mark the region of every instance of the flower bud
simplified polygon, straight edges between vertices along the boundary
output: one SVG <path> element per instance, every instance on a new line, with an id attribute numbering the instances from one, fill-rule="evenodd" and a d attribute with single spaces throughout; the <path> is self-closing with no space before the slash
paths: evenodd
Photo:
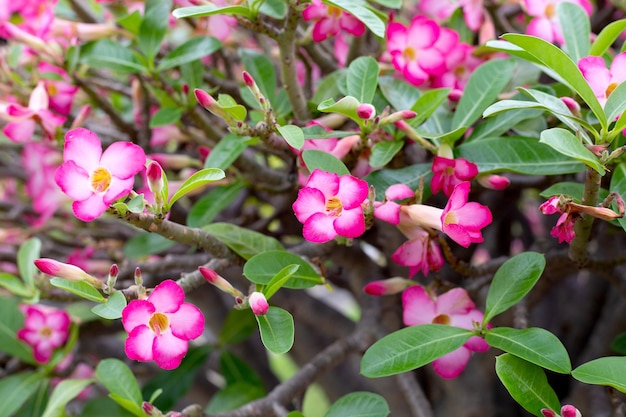
<path id="1" fill-rule="evenodd" d="M 569 97 L 563 96 L 565 97 L 561 97 L 561 101 L 565 104 L 572 114 L 577 117 L 581 117 L 581 109 L 579 103 L 575 100 L 570 97 Z"/>
<path id="2" fill-rule="evenodd" d="M 119 273 L 119 269 L 117 265 L 116 264 L 112 264 L 109 271 L 109 275 L 107 281 L 107 285 L 110 291 L 115 287 L 116 281 Z"/>
<path id="3" fill-rule="evenodd" d="M 143 286 L 143 282 L 142 275 L 141 271 L 139 267 L 136 267 L 135 270 L 134 275 L 134 279 L 135 285 L 137 285 L 139 287 Z"/>
<path id="4" fill-rule="evenodd" d="M 359 118 L 366 120 L 370 120 L 374 118 L 376 114 L 376 110 L 373 105 L 367 103 L 363 103 L 363 104 L 358 105 L 356 111 Z"/>
<path id="5" fill-rule="evenodd" d="M 99 289 L 104 288 L 104 284 L 97 278 L 88 274 L 80 268 L 74 265 L 63 263 L 52 259 L 44 258 L 35 259 L 34 261 L 35 266 L 42 272 L 49 275 L 65 279 L 71 281 L 84 281 Z"/>
<path id="6" fill-rule="evenodd" d="M 148 165 L 146 172 L 148 182 L 148 186 L 151 192 L 156 196 L 160 194 L 163 189 L 164 185 L 163 175 L 163 171 L 159 163 L 155 161 L 151 161 Z"/>
<path id="7" fill-rule="evenodd" d="M 240 297 L 242 300 L 244 297 L 242 293 L 231 285 L 226 279 L 222 277 L 213 270 L 205 267 L 199 267 L 199 270 L 203 277 L 210 283 L 215 286 L 222 291 L 231 295 L 235 297 L 235 298 Z"/>
<path id="8" fill-rule="evenodd" d="M 249 87 L 254 87 L 256 83 L 255 82 L 253 78 L 247 71 L 243 71 L 242 76 L 244 83 Z"/>
<path id="9" fill-rule="evenodd" d="M 399 293 L 403 291 L 410 286 L 414 284 L 411 280 L 406 279 L 398 277 L 394 277 L 384 280 L 380 280 L 371 282 L 365 285 L 364 292 L 370 295 L 376 296 L 391 295 Z"/>
<path id="10" fill-rule="evenodd" d="M 571 405 L 564 405 L 561 409 L 561 416 L 564 417 L 581 417 L 581 414 L 579 410 L 575 407 Z"/>
<path id="11" fill-rule="evenodd" d="M 479 175 L 477 178 L 478 183 L 484 187 L 488 189 L 498 190 L 502 190 L 506 188 L 510 185 L 510 181 L 507 177 L 494 174 L 489 175 Z"/>
<path id="12" fill-rule="evenodd" d="M 29 100 L 28 108 L 34 111 L 44 110 L 48 109 L 49 105 L 49 97 L 45 87 L 43 81 L 39 81 L 36 86 L 31 93 Z"/>
<path id="13" fill-rule="evenodd" d="M 543 416 L 546 417 L 556 417 L 556 413 L 550 409 L 544 408 L 540 410 Z"/>
<path id="14" fill-rule="evenodd" d="M 402 123 L 406 124 L 405 120 L 411 119 L 416 117 L 417 113 L 411 110 L 401 110 L 403 111 L 398 111 L 391 114 L 387 116 L 382 118 L 380 122 L 381 125 L 391 124 L 391 123 L 395 124 L 398 129 L 402 130 L 402 127 L 397 125 L 398 123 Z"/>
<path id="15" fill-rule="evenodd" d="M 248 301 L 251 308 L 254 314 L 258 316 L 265 315 L 268 311 L 269 305 L 264 294 L 260 292 L 255 291 L 249 296 Z"/>

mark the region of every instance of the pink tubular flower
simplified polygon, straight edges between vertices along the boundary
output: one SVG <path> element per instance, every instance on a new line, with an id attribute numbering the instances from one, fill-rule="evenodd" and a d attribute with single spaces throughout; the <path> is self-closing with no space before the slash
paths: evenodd
<path id="1" fill-rule="evenodd" d="M 84 270 L 77 266 L 60 262 L 53 259 L 45 258 L 34 259 L 35 266 L 42 272 L 51 276 L 65 279 L 71 281 L 84 281 L 99 289 L 104 288 L 104 283 L 95 277 L 85 272 Z"/>
<path id="2" fill-rule="evenodd" d="M 552 196 L 547 201 L 540 205 L 539 209 L 544 214 L 561 214 L 556 224 L 551 231 L 551 236 L 557 238 L 560 244 L 564 242 L 570 243 L 575 236 L 574 225 L 577 217 L 566 209 L 563 209 L 561 202 L 560 196 Z"/>
<path id="3" fill-rule="evenodd" d="M 129 334 L 125 344 L 125 352 L 130 359 L 144 362 L 155 361 L 157 365 L 163 369 L 169 370 L 177 368 L 188 351 L 188 341 L 195 339 L 201 335 L 204 329 L 204 317 L 202 313 L 195 305 L 184 302 L 184 291 L 174 280 L 166 280 L 157 285 L 154 290 L 146 300 L 133 300 L 122 310 L 122 323 L 125 329 Z"/>
<path id="4" fill-rule="evenodd" d="M 394 201 L 415 197 L 415 192 L 405 184 L 392 184 L 385 192 L 385 200 L 382 202 L 374 201 L 374 217 L 397 226 L 400 222 L 400 205 Z"/>
<path id="5" fill-rule="evenodd" d="M 365 285 L 363 289 L 365 293 L 371 295 L 376 296 L 391 295 L 399 293 L 403 291 L 410 286 L 415 285 L 414 281 L 399 277 L 394 277 L 389 279 L 373 281 Z"/>
<path id="6" fill-rule="evenodd" d="M 315 169 L 311 175 L 304 188 L 300 189 L 297 199 L 292 206 L 297 219 L 304 225 L 303 236 L 309 241 L 319 243 L 327 242 L 338 236 L 349 238 L 356 238 L 365 232 L 365 223 L 363 211 L 361 205 L 368 197 L 368 183 L 350 175 L 339 175 Z"/>
<path id="7" fill-rule="evenodd" d="M 609 96 L 618 85 L 626 80 L 626 51 L 615 56 L 609 68 L 607 69 L 604 59 L 598 56 L 589 56 L 581 58 L 578 62 L 578 67 L 589 84 L 602 106 L 604 106 Z"/>
<path id="8" fill-rule="evenodd" d="M 462 158 L 451 159 L 439 156 L 435 156 L 431 168 L 433 175 L 431 182 L 431 189 L 434 195 L 441 190 L 449 198 L 456 186 L 462 182 L 472 180 L 478 173 L 478 169 L 475 164 Z"/>
<path id="9" fill-rule="evenodd" d="M 365 25 L 359 20 L 351 14 L 336 7 L 324 4 L 321 0 L 312 0 L 311 4 L 303 11 L 303 18 L 307 21 L 315 21 L 312 34 L 312 39 L 316 42 L 321 42 L 328 38 L 338 35 L 342 30 L 356 36 L 362 36 L 365 32 Z"/>
<path id="10" fill-rule="evenodd" d="M 17 337 L 32 347 L 35 360 L 42 364 L 47 363 L 50 359 L 54 350 L 64 345 L 68 337 L 70 324 L 70 318 L 66 311 L 40 305 L 23 305 L 19 308 L 25 315 L 24 327 L 17 332 Z"/>
<path id="11" fill-rule="evenodd" d="M 592 11 L 592 6 L 588 0 L 523 0 L 522 5 L 526 11 L 532 18 L 526 29 L 527 34 L 539 37 L 549 42 L 555 42 L 560 44 L 564 44 L 562 30 L 557 13 L 557 5 L 564 2 L 569 2 L 577 4 L 582 7 L 590 16 Z"/>
<path id="12" fill-rule="evenodd" d="M 474 323 L 480 324 L 483 320 L 484 314 L 476 308 L 474 303 L 470 298 L 466 290 L 459 288 L 452 289 L 436 298 L 431 297 L 422 286 L 413 286 L 406 289 L 402 294 L 403 310 L 403 321 L 406 326 L 429 324 L 444 324 L 470 330 L 474 329 Z M 473 335 L 462 347 L 433 361 L 433 367 L 436 373 L 442 377 L 449 379 L 457 377 L 464 369 L 470 358 L 472 351 L 483 352 L 489 349 L 489 345 L 481 338 Z"/>
<path id="13" fill-rule="evenodd" d="M 440 35 L 441 29 L 435 21 L 422 16 L 416 16 L 411 22 L 408 28 L 401 23 L 393 21 L 388 25 L 386 34 L 387 50 L 391 56 L 394 67 L 399 71 L 409 83 L 418 86 L 424 83 L 430 75 L 440 73 L 445 70 L 445 53 L 438 49 L 435 45 Z"/>
<path id="14" fill-rule="evenodd" d="M 109 206 L 112 202 L 128 194 L 134 185 L 134 175 L 138 173 L 143 169 L 146 162 L 146 157 L 142 148 L 129 142 L 115 142 L 103 153 L 99 138 L 92 132 L 82 127 L 68 131 L 65 137 L 64 162 L 56 172 L 55 180 L 63 192 L 75 200 L 72 205 L 73 212 L 78 219 L 88 222 L 100 216 Z"/>
<path id="15" fill-rule="evenodd" d="M 409 240 L 402 244 L 392 255 L 391 259 L 398 264 L 409 268 L 409 278 L 411 278 L 420 270 L 425 278 L 430 271 L 438 271 L 444 266 L 444 259 L 439 244 L 430 236 L 428 232 L 419 226 L 405 227 L 398 227 Z M 405 217 L 404 213 L 401 217 Z"/>

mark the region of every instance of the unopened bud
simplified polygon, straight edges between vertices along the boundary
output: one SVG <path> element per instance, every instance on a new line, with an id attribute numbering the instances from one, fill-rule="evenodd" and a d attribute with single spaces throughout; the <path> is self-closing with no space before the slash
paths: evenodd
<path id="1" fill-rule="evenodd" d="M 561 100 L 567 107 L 573 115 L 577 117 L 581 117 L 581 109 L 579 103 L 575 100 L 570 97 L 565 96 L 560 98 Z"/>
<path id="2" fill-rule="evenodd" d="M 373 105 L 372 105 L 368 103 L 365 103 L 358 105 L 356 111 L 359 118 L 366 120 L 370 120 L 374 118 L 376 114 L 376 110 Z"/>
<path id="3" fill-rule="evenodd" d="M 399 277 L 395 277 L 384 280 L 380 280 L 371 282 L 365 285 L 364 292 L 370 295 L 376 296 L 391 295 L 399 293 L 403 291 L 410 286 L 415 284 L 413 281 Z"/>
<path id="4" fill-rule="evenodd" d="M 242 77 L 245 84 L 249 87 L 254 87 L 256 83 L 252 76 L 246 71 L 243 71 L 242 73 Z"/>
<path id="5" fill-rule="evenodd" d="M 240 291 L 235 288 L 224 278 L 218 274 L 214 270 L 204 267 L 199 267 L 199 270 L 203 277 L 210 283 L 215 286 L 222 291 L 231 295 L 236 298 L 239 297 L 243 300 L 244 296 Z"/>
<path id="6" fill-rule="evenodd" d="M 108 277 L 107 281 L 107 285 L 110 291 L 115 287 L 116 281 L 119 273 L 119 269 L 117 265 L 116 264 L 112 264 L 110 268 Z"/>
<path id="7" fill-rule="evenodd" d="M 268 311 L 269 305 L 265 296 L 263 293 L 254 291 L 248 298 L 248 302 L 254 314 L 258 316 L 265 315 Z"/>
<path id="8" fill-rule="evenodd" d="M 546 417 L 555 417 L 557 416 L 555 412 L 552 410 L 545 408 L 544 408 L 540 410 L 543 416 Z"/>
<path id="9" fill-rule="evenodd" d="M 417 113 L 411 110 L 401 110 L 403 111 L 398 111 L 391 114 L 381 119 L 380 124 L 384 125 L 393 123 L 398 129 L 402 130 L 406 127 L 404 125 L 398 126 L 399 123 L 403 123 L 408 126 L 408 124 L 403 120 L 408 120 L 416 117 Z"/>
<path id="10" fill-rule="evenodd" d="M 489 189 L 498 190 L 502 190 L 506 188 L 510 185 L 510 181 L 507 177 L 499 175 L 493 174 L 488 175 L 479 175 L 477 178 L 478 183 L 484 187 Z"/>
<path id="11" fill-rule="evenodd" d="M 151 192 L 156 196 L 160 194 L 163 189 L 164 185 L 163 175 L 163 171 L 159 163 L 155 161 L 151 161 L 148 165 L 146 172 L 148 182 L 148 186 Z"/>
<path id="12" fill-rule="evenodd" d="M 183 93 L 183 94 L 187 95 L 189 92 L 189 90 L 190 88 L 188 83 L 183 83 L 181 88 Z"/>
<path id="13" fill-rule="evenodd" d="M 77 266 L 60 262 L 53 259 L 44 258 L 40 258 L 33 261 L 35 265 L 40 271 L 49 275 L 65 279 L 71 281 L 84 281 L 99 289 L 103 289 L 105 287 L 104 283 L 95 277 L 87 273 Z"/>
<path id="14" fill-rule="evenodd" d="M 561 417 L 581 417 L 581 414 L 579 410 L 575 407 L 571 405 L 564 405 L 561 409 Z"/>
<path id="15" fill-rule="evenodd" d="M 134 280 L 136 286 L 141 287 L 143 286 L 143 282 L 142 275 L 141 271 L 139 267 L 136 267 L 135 269 L 134 276 Z"/>

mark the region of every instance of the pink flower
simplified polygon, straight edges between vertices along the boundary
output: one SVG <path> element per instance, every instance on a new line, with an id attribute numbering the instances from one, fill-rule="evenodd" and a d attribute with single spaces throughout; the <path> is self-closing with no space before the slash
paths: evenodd
<path id="1" fill-rule="evenodd" d="M 436 74 L 431 77 L 430 87 L 434 88 L 447 87 L 454 89 L 451 94 L 461 95 L 473 71 L 485 61 L 473 55 L 475 47 L 465 43 L 458 42 L 450 47 L 446 56 L 446 71 Z"/>
<path id="2" fill-rule="evenodd" d="M 62 115 L 68 115 L 71 109 L 73 103 L 74 97 L 78 90 L 78 87 L 71 84 L 66 80 L 67 74 L 63 69 L 43 61 L 38 66 L 39 73 L 50 73 L 55 74 L 62 79 L 44 79 L 43 82 L 49 98 L 49 108 L 54 111 Z"/>
<path id="3" fill-rule="evenodd" d="M 61 154 L 55 149 L 41 142 L 25 142 L 22 153 L 22 165 L 27 173 L 26 186 L 26 191 L 32 200 L 32 204 L 34 211 L 39 215 L 33 224 L 38 225 L 43 225 L 49 218 L 53 216 L 61 204 L 66 198 L 54 181 L 54 174 L 57 169 L 61 159 Z"/>
<path id="4" fill-rule="evenodd" d="M 312 0 L 311 4 L 303 11 L 303 20 L 315 22 L 312 33 L 312 37 L 315 42 L 320 42 L 330 37 L 333 37 L 340 33 L 342 30 L 356 36 L 362 36 L 365 32 L 365 25 L 351 14 L 336 7 L 324 4 L 321 0 Z"/>
<path id="5" fill-rule="evenodd" d="M 399 71 L 409 83 L 418 86 L 422 84 L 433 74 L 438 74 L 445 70 L 445 53 L 438 49 L 435 45 L 440 35 L 441 29 L 435 21 L 422 16 L 416 16 L 411 22 L 408 28 L 401 23 L 393 21 L 388 25 L 386 35 L 388 52 L 391 56 L 394 67 Z"/>
<path id="6" fill-rule="evenodd" d="M 609 69 L 607 69 L 604 59 L 598 56 L 589 56 L 581 58 L 578 62 L 578 67 L 589 84 L 602 106 L 604 106 L 609 96 L 618 85 L 626 80 L 626 52 L 622 52 L 614 57 Z"/>
<path id="7" fill-rule="evenodd" d="M 122 313 L 122 323 L 125 329 L 129 334 L 125 344 L 125 352 L 130 359 L 144 362 L 155 361 L 158 366 L 167 370 L 175 369 L 179 366 L 188 349 L 188 341 L 195 339 L 201 335 L 204 329 L 204 317 L 201 311 L 192 304 L 184 302 L 184 291 L 175 281 L 167 280 L 157 285 L 154 290 L 146 300 L 133 300 L 124 309 Z"/>
<path id="8" fill-rule="evenodd" d="M 54 350 L 64 345 L 68 337 L 70 324 L 70 317 L 65 311 L 41 305 L 21 305 L 20 310 L 25 314 L 24 327 L 17 332 L 17 337 L 32 347 L 35 360 L 41 364 L 47 363 L 50 359 Z"/>
<path id="9" fill-rule="evenodd" d="M 296 200 L 292 206 L 298 220 L 304 225 L 303 236 L 309 241 L 319 243 L 330 241 L 337 236 L 342 236 L 348 238 L 356 238 L 365 232 L 365 223 L 363 211 L 361 205 L 368 197 L 368 183 L 349 175 L 338 176 L 337 174 L 315 169 L 311 175 L 304 188 L 300 189 Z"/>
<path id="10" fill-rule="evenodd" d="M 570 243 L 575 236 L 574 224 L 578 216 L 568 211 L 567 205 L 563 205 L 561 202 L 560 196 L 552 196 L 547 201 L 540 205 L 539 209 L 544 214 L 561 214 L 556 224 L 551 231 L 551 236 L 557 238 L 560 244 L 564 242 Z"/>
<path id="11" fill-rule="evenodd" d="M 483 0 L 421 0 L 418 4 L 418 11 L 440 22 L 448 20 L 457 8 L 462 7 L 465 22 L 469 29 L 475 32 L 479 29 L 482 21 L 483 9 Z"/>
<path id="12" fill-rule="evenodd" d="M 101 289 L 105 287 L 104 283 L 97 278 L 87 273 L 79 267 L 68 263 L 63 263 L 53 259 L 45 258 L 34 259 L 35 266 L 42 272 L 51 276 L 65 279 L 71 281 L 84 281 L 95 287 Z"/>
<path id="13" fill-rule="evenodd" d="M 588 0 L 523 0 L 523 6 L 526 11 L 532 18 L 526 29 L 527 34 L 539 37 L 549 42 L 555 42 L 560 44 L 564 44 L 562 30 L 557 13 L 557 5 L 563 2 L 569 2 L 577 4 L 584 8 L 588 15 L 591 15 L 592 7 Z"/>
<path id="14" fill-rule="evenodd" d="M 269 305 L 265 296 L 263 293 L 255 291 L 248 297 L 248 302 L 254 314 L 258 316 L 265 315 L 268 311 Z"/>
<path id="15" fill-rule="evenodd" d="M 431 237 L 427 231 L 417 225 L 411 227 L 400 227 L 400 229 L 409 240 L 402 244 L 392 255 L 391 259 L 398 264 L 409 268 L 409 278 L 411 278 L 420 270 L 425 278 L 430 271 L 438 271 L 444 266 L 444 259 L 439 245 L 436 240 Z M 401 217 L 407 217 L 403 213 Z"/>
<path id="16" fill-rule="evenodd" d="M 562 406 L 560 414 L 561 417 L 581 417 L 581 412 L 577 408 L 569 404 Z M 545 408 L 541 410 L 542 415 L 546 417 L 558 417 L 558 415 L 552 410 Z"/>
<path id="17" fill-rule="evenodd" d="M 62 191 L 75 200 L 72 205 L 73 212 L 78 219 L 85 221 L 91 221 L 100 216 L 109 206 L 114 201 L 128 194 L 133 187 L 135 175 L 143 169 L 146 162 L 146 157 L 142 148 L 129 142 L 115 142 L 103 153 L 99 138 L 92 132 L 82 127 L 68 131 L 65 138 L 64 157 L 65 161 L 56 172 L 55 181 L 61 187 Z"/>
<path id="18" fill-rule="evenodd" d="M 385 192 L 385 200 L 382 202 L 374 201 L 374 217 L 397 226 L 400 222 L 400 205 L 394 201 L 415 197 L 415 192 L 405 184 L 392 184 Z"/>
<path id="19" fill-rule="evenodd" d="M 403 320 L 405 325 L 410 326 L 434 323 L 443 324 L 470 330 L 474 329 L 474 323 L 480 324 L 483 320 L 484 314 L 475 308 L 475 304 L 470 298 L 466 290 L 459 288 L 452 289 L 436 298 L 431 297 L 422 286 L 413 286 L 406 289 L 402 294 L 403 310 Z M 433 367 L 436 373 L 445 378 L 455 378 L 463 371 L 469 360 L 472 351 L 483 352 L 489 349 L 489 345 L 481 338 L 473 335 L 462 347 L 433 361 Z"/>
<path id="20" fill-rule="evenodd" d="M 442 190 L 448 198 L 452 193 L 456 185 L 462 182 L 472 180 L 478 173 L 478 169 L 475 164 L 462 158 L 451 159 L 439 156 L 435 156 L 431 168 L 433 175 L 431 182 L 431 188 L 433 195 Z"/>

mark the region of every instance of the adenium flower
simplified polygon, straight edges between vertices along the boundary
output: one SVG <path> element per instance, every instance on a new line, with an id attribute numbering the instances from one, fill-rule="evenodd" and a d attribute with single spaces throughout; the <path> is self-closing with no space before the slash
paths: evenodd
<path id="1" fill-rule="evenodd" d="M 544 214 L 561 214 L 556 224 L 551 231 L 551 236 L 558 238 L 559 243 L 565 242 L 570 243 L 575 236 L 574 224 L 577 219 L 577 215 L 570 213 L 569 210 L 562 208 L 560 195 L 551 197 L 539 207 L 540 211 Z"/>
<path id="2" fill-rule="evenodd" d="M 263 293 L 255 291 L 256 292 L 252 292 L 248 298 L 248 302 L 254 314 L 258 316 L 263 315 L 267 313 L 269 309 L 269 305 L 265 296 Z"/>
<path id="3" fill-rule="evenodd" d="M 383 202 L 374 201 L 374 217 L 397 226 L 400 222 L 400 205 L 394 201 L 396 201 L 414 197 L 415 193 L 412 189 L 405 184 L 392 184 L 385 192 L 385 198 Z"/>
<path id="4" fill-rule="evenodd" d="M 610 95 L 617 86 L 626 80 L 626 52 L 622 52 L 614 57 L 609 69 L 607 68 L 604 59 L 598 56 L 589 56 L 581 58 L 578 62 L 578 67 L 589 84 L 595 95 L 603 107 Z"/>
<path id="5" fill-rule="evenodd" d="M 55 349 L 62 347 L 66 342 L 68 337 L 71 321 L 68 313 L 63 310 L 41 305 L 21 305 L 20 310 L 25 314 L 24 327 L 17 331 L 17 337 L 32 347 L 35 360 L 39 363 L 43 364 L 49 361 Z"/>
<path id="6" fill-rule="evenodd" d="M 375 296 L 391 295 L 399 293 L 403 291 L 410 286 L 416 285 L 414 281 L 407 279 L 399 277 L 393 277 L 388 279 L 382 280 L 373 281 L 365 285 L 363 289 L 365 293 Z"/>
<path id="7" fill-rule="evenodd" d="M 422 286 L 411 286 L 402 293 L 403 313 L 403 321 L 406 326 L 418 325 L 435 323 L 448 325 L 470 330 L 474 329 L 474 323 L 480 324 L 483 320 L 484 314 L 476 308 L 474 303 L 470 298 L 466 290 L 458 287 L 436 297 L 432 297 Z M 464 369 L 471 356 L 471 352 L 483 352 L 489 349 L 489 345 L 481 337 L 473 336 L 461 347 L 435 360 L 432 364 L 436 373 L 442 377 L 449 379 L 457 377 Z"/>
<path id="8" fill-rule="evenodd" d="M 524 0 L 522 5 L 526 11 L 532 18 L 526 29 L 527 34 L 539 37 L 549 42 L 555 42 L 560 44 L 564 43 L 562 30 L 557 13 L 557 7 L 559 3 L 568 2 L 578 4 L 586 11 L 587 15 L 591 15 L 592 9 L 591 3 L 587 0 Z"/>
<path id="9" fill-rule="evenodd" d="M 338 236 L 349 238 L 356 238 L 365 232 L 365 222 L 363 210 L 361 204 L 365 202 L 368 196 L 368 183 L 350 175 L 339 176 L 335 173 L 326 172 L 319 169 L 315 169 L 304 187 L 299 191 L 298 196 L 292 207 L 297 218 L 303 225 L 303 237 L 309 241 L 319 243 L 327 242 Z"/>
<path id="10" fill-rule="evenodd" d="M 303 18 L 307 21 L 314 21 L 312 35 L 312 39 L 316 42 L 321 42 L 340 33 L 342 30 L 356 36 L 362 36 L 365 32 L 365 25 L 359 20 L 351 14 L 337 7 L 324 4 L 321 0 L 312 0 L 310 5 L 303 11 Z"/>
<path id="11" fill-rule="evenodd" d="M 63 192 L 75 200 L 72 205 L 73 212 L 78 219 L 88 222 L 93 220 L 105 212 L 112 202 L 128 194 L 134 185 L 134 175 L 138 173 L 143 169 L 146 162 L 146 157 L 142 148 L 129 142 L 116 142 L 110 145 L 103 154 L 100 140 L 96 134 L 84 128 L 79 128 L 68 131 L 65 137 L 64 156 L 64 162 L 56 172 L 55 180 Z"/>
<path id="12" fill-rule="evenodd" d="M 422 13 L 441 22 L 448 20 L 453 13 L 457 8 L 462 7 L 465 22 L 469 29 L 475 32 L 479 29 L 482 21 L 483 11 L 483 0 L 422 0 L 418 2 L 418 10 Z"/>
<path id="13" fill-rule="evenodd" d="M 411 221 L 402 221 L 409 216 L 403 213 L 399 228 L 402 232 L 409 240 L 402 244 L 392 255 L 391 259 L 398 264 L 409 268 L 409 278 L 411 278 L 420 270 L 425 278 L 430 271 L 438 271 L 444 266 L 444 258 L 440 247 L 437 241 L 431 237 L 429 233 L 421 227 L 413 225 L 409 226 L 403 225 Z"/>
<path id="14" fill-rule="evenodd" d="M 582 415 L 580 411 L 574 406 L 568 404 L 561 407 L 560 417 L 581 417 Z M 551 409 L 544 408 L 540 410 L 543 416 L 548 417 L 559 417 L 559 415 Z"/>
<path id="15" fill-rule="evenodd" d="M 174 280 L 166 280 L 157 285 L 147 299 L 132 300 L 122 311 L 122 323 L 128 334 L 125 344 L 125 352 L 130 359 L 144 362 L 155 361 L 157 365 L 163 369 L 169 370 L 177 368 L 188 351 L 188 342 L 200 336 L 204 329 L 204 317 L 202 313 L 195 305 L 184 302 L 184 291 Z"/>
<path id="16" fill-rule="evenodd" d="M 440 156 L 435 156 L 431 168 L 433 175 L 431 182 L 431 188 L 433 195 L 442 190 L 446 196 L 449 198 L 454 190 L 455 186 L 465 181 L 469 181 L 478 175 L 478 169 L 475 164 L 463 158 L 452 159 Z"/>
<path id="17" fill-rule="evenodd" d="M 78 282 L 83 281 L 88 283 L 96 288 L 101 289 L 105 287 L 104 283 L 97 278 L 87 273 L 79 267 L 73 264 L 63 263 L 53 259 L 45 258 L 40 258 L 33 261 L 36 267 L 42 272 L 51 276 L 66 279 L 66 280 Z"/>
<path id="18" fill-rule="evenodd" d="M 66 198 L 54 181 L 54 175 L 57 169 L 61 159 L 61 154 L 57 149 L 40 142 L 26 142 L 23 147 L 21 162 L 27 174 L 26 184 L 25 189 L 32 201 L 32 206 L 34 210 L 38 215 L 34 222 L 34 225 L 43 225 L 48 219 L 54 215 L 61 204 Z"/>

